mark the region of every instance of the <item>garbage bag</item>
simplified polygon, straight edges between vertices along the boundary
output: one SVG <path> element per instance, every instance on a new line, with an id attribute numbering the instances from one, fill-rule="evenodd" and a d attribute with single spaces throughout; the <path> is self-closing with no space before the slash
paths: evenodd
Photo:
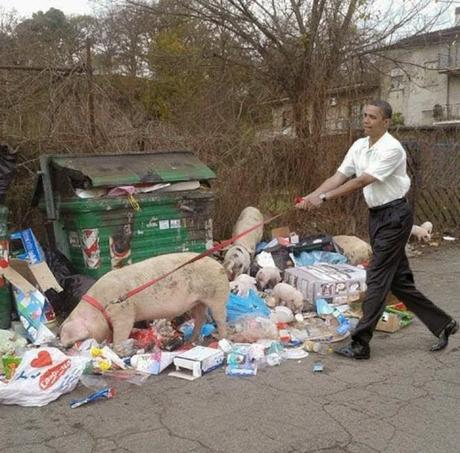
<path id="1" fill-rule="evenodd" d="M 227 322 L 233 322 L 239 319 L 240 317 L 250 315 L 256 315 L 266 317 L 270 317 L 270 311 L 265 302 L 257 293 L 257 292 L 251 289 L 246 297 L 240 296 L 230 293 L 227 305 Z"/>
<path id="2" fill-rule="evenodd" d="M 339 264 L 343 264 L 347 263 L 347 258 L 343 255 L 339 253 L 331 252 L 319 251 L 315 251 L 309 252 L 303 251 L 298 255 L 294 255 L 295 265 L 301 267 L 299 266 L 304 266 L 313 265 L 319 263 Z"/>
<path id="3" fill-rule="evenodd" d="M 55 310 L 60 314 L 65 315 L 69 314 L 76 306 L 79 302 L 82 296 L 87 293 L 90 287 L 94 284 L 96 280 L 90 276 L 79 274 L 68 276 L 60 282 L 58 281 L 63 289 L 63 291 L 59 293 L 52 288 L 46 291 L 45 295 Z"/>
<path id="4" fill-rule="evenodd" d="M 45 295 L 56 311 L 60 314 L 67 315 L 73 310 L 83 296 L 96 281 L 93 277 L 77 273 L 71 262 L 58 250 L 45 248 L 44 251 L 47 264 L 58 282 L 64 291 L 57 293 L 53 288 L 46 291 Z"/>
<path id="5" fill-rule="evenodd" d="M 0 144 L 0 204 L 3 204 L 5 199 L 7 190 L 13 179 L 16 169 L 16 154 L 8 145 L 4 144 Z"/>
<path id="6" fill-rule="evenodd" d="M 21 362 L 10 381 L 5 384 L 0 381 L 0 403 L 11 405 L 15 404 L 23 406 L 43 406 L 55 400 L 63 394 L 70 392 L 75 388 L 84 370 L 89 358 L 75 356 L 69 357 L 56 348 L 44 347 L 27 351 L 22 358 Z"/>
<path id="7" fill-rule="evenodd" d="M 59 284 L 62 286 L 63 281 L 65 278 L 78 273 L 72 264 L 67 258 L 67 257 L 58 250 L 49 248 L 43 247 L 43 249 L 45 256 L 46 262 Z"/>
<path id="8" fill-rule="evenodd" d="M 314 235 L 311 235 L 304 237 L 296 244 L 284 245 L 278 244 L 273 247 L 263 249 L 266 252 L 271 253 L 272 258 L 276 267 L 282 271 L 286 270 L 286 269 L 295 265 L 292 258 L 296 258 L 303 252 L 312 252 L 316 251 L 323 252 L 328 252 L 341 253 L 341 251 L 330 235 L 326 234 L 318 234 Z"/>

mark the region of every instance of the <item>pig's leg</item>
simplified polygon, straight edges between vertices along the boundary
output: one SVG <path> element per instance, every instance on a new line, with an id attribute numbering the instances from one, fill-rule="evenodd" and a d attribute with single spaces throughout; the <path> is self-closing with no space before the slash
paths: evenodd
<path id="1" fill-rule="evenodd" d="M 113 344 L 115 351 L 122 352 L 122 343 L 129 338 L 129 335 L 133 327 L 135 320 L 135 311 L 134 304 L 128 301 L 122 303 L 112 304 L 107 307 L 107 310 L 111 319 L 113 328 Z"/>
<path id="2" fill-rule="evenodd" d="M 200 336 L 201 330 L 205 320 L 207 309 L 208 307 L 204 304 L 200 302 L 192 309 L 192 316 L 194 320 L 194 327 L 191 339 L 192 343 L 196 342 Z"/>
<path id="3" fill-rule="evenodd" d="M 223 303 L 219 304 L 213 304 L 212 315 L 217 325 L 220 340 L 226 338 L 226 304 L 228 295 L 226 293 L 223 298 Z"/>

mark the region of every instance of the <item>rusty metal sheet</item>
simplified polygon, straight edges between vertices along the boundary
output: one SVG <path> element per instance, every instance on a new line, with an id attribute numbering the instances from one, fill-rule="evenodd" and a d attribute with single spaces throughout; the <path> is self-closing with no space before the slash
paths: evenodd
<path id="1" fill-rule="evenodd" d="M 169 152 L 91 155 L 75 155 L 49 156 L 52 165 L 59 173 L 59 169 L 70 171 L 74 174 L 79 174 L 90 181 L 91 187 L 130 185 L 144 183 L 155 183 L 213 179 L 217 176 L 211 169 L 204 164 L 190 151 L 175 151 Z"/>

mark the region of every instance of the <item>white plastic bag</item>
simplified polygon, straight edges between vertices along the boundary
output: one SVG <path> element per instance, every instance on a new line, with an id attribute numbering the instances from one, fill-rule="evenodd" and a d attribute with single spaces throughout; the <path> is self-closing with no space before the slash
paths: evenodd
<path id="1" fill-rule="evenodd" d="M 56 399 L 63 394 L 72 391 L 76 386 L 82 374 L 88 359 L 81 357 L 69 357 L 56 348 L 43 347 L 28 351 L 24 355 L 21 362 L 10 381 L 6 384 L 0 382 L 0 403 L 11 405 L 15 404 L 23 406 L 43 406 Z"/>

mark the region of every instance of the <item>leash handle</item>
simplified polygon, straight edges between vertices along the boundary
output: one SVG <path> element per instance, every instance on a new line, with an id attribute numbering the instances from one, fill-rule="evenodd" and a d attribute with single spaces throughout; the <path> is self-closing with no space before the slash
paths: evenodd
<path id="1" fill-rule="evenodd" d="M 296 205 L 302 202 L 303 200 L 304 202 L 304 197 L 298 195 L 296 196 L 295 197 L 294 201 L 295 205 Z"/>

